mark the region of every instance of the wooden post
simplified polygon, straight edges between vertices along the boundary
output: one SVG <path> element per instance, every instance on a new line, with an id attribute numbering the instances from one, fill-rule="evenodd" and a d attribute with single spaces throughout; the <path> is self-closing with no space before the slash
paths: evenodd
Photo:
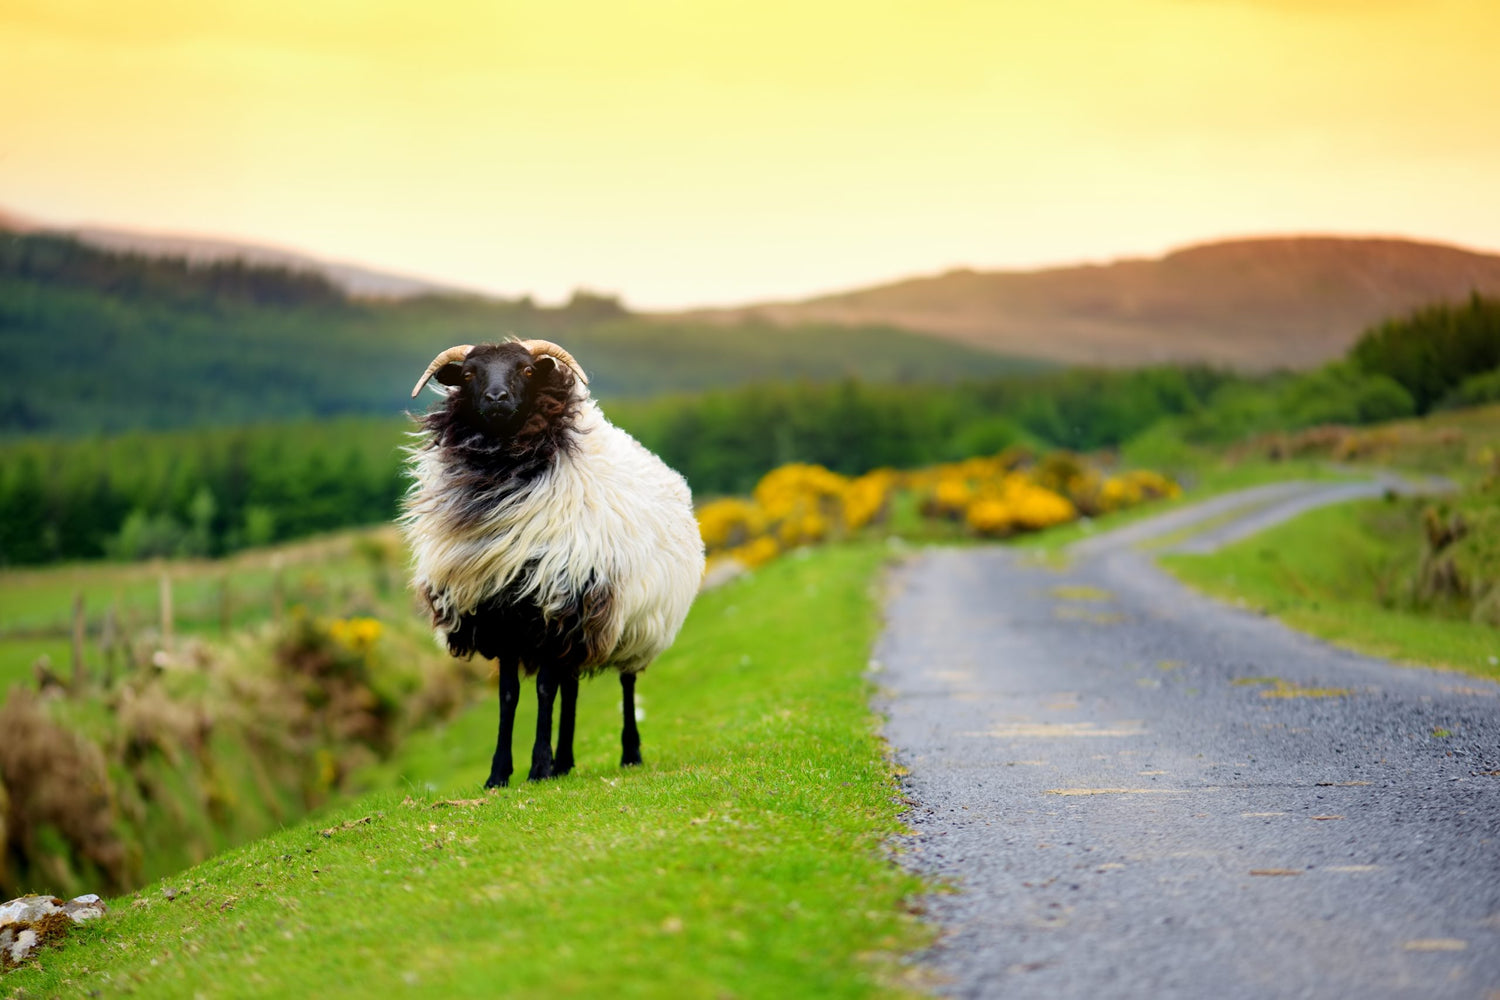
<path id="1" fill-rule="evenodd" d="M 86 627 L 84 594 L 80 591 L 75 594 L 73 608 L 71 666 L 71 688 L 74 693 L 81 693 L 87 686 L 88 680 L 84 657 L 84 650 Z"/>
<path id="2" fill-rule="evenodd" d="M 170 653 L 173 646 L 173 622 L 172 591 L 169 573 L 165 569 L 161 572 L 159 587 L 159 601 L 162 649 Z"/>
<path id="3" fill-rule="evenodd" d="M 283 567 L 281 558 L 279 554 L 273 557 L 272 566 L 273 570 L 272 593 L 272 613 L 273 623 L 279 628 L 283 621 L 285 597 Z"/>
<path id="4" fill-rule="evenodd" d="M 120 646 L 123 657 L 124 672 L 128 675 L 133 674 L 140 665 L 135 658 L 138 651 L 135 641 L 141 630 L 139 608 L 127 601 L 122 614 L 122 631 Z"/>
<path id="5" fill-rule="evenodd" d="M 115 606 L 111 604 L 106 610 L 101 629 L 100 643 L 102 660 L 102 684 L 107 689 L 113 686 L 118 640 L 117 635 Z"/>

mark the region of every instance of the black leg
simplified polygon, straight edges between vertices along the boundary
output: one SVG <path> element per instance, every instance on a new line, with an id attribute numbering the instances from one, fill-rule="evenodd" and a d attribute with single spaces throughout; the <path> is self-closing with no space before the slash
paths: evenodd
<path id="1" fill-rule="evenodd" d="M 509 661 L 502 659 L 499 665 L 499 684 L 500 718 L 496 749 L 494 753 L 490 775 L 485 784 L 485 788 L 505 787 L 513 770 L 512 749 L 512 736 L 516 709 L 519 698 L 519 683 L 518 664 L 513 660 Z"/>
<path id="2" fill-rule="evenodd" d="M 579 686 L 579 680 L 576 673 L 570 673 L 559 683 L 561 701 L 557 741 L 552 770 L 553 776 L 561 776 L 570 772 L 574 766 L 573 744 L 575 715 Z"/>
<path id="3" fill-rule="evenodd" d="M 621 766 L 630 766 L 643 764 L 640 749 L 640 739 L 636 722 L 634 693 L 635 687 L 635 674 L 621 672 L 620 677 L 622 692 L 623 719 L 622 738 L 622 751 Z"/>
<path id="4" fill-rule="evenodd" d="M 537 716 L 536 737 L 532 754 L 532 762 L 528 780 L 533 781 L 542 780 L 553 776 L 553 763 L 551 746 L 553 706 L 558 684 L 555 675 L 555 668 L 549 666 L 538 670 L 536 681 L 537 701 Z"/>

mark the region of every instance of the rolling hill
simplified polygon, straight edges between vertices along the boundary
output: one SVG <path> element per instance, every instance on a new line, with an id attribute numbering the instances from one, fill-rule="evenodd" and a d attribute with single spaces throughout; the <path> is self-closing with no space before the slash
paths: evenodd
<path id="1" fill-rule="evenodd" d="M 1044 364 L 881 326 L 736 324 L 731 326 L 637 318 L 611 299 L 579 294 L 562 307 L 540 307 L 529 301 L 432 294 L 397 298 L 352 298 L 322 273 L 295 268 L 110 252 L 55 233 L 0 233 L 0 368 L 9 376 L 0 387 L 0 435 L 74 434 L 248 423 L 357 414 L 394 416 L 415 405 L 407 396 L 416 376 L 438 351 L 453 344 L 500 340 L 509 335 L 562 341 L 584 363 L 601 398 L 641 397 L 773 381 L 943 382 L 1037 370 Z"/>
<path id="2" fill-rule="evenodd" d="M 1472 292 L 1500 295 L 1500 256 L 1450 246 L 1399 239 L 1295 237 L 1232 240 L 1192 246 L 1157 258 L 1029 271 L 956 271 L 792 302 L 777 302 L 692 313 L 695 319 L 731 323 L 754 317 L 778 323 L 887 324 L 994 351 L 1064 362 L 1120 366 L 1182 361 L 1208 362 L 1250 371 L 1310 367 L 1340 356 L 1369 324 L 1432 302 L 1465 298 Z"/>
<path id="3" fill-rule="evenodd" d="M 794 301 L 776 301 L 643 317 L 654 325 L 683 329 L 746 326 L 756 330 L 812 324 L 823 329 L 881 327 L 957 343 L 981 352 L 1067 364 L 1134 366 L 1170 362 L 1200 362 L 1250 371 L 1311 367 L 1340 356 L 1369 325 L 1433 302 L 1462 299 L 1472 292 L 1500 295 L 1500 255 L 1410 239 L 1300 236 L 1231 239 L 1189 246 L 1157 258 L 1013 271 L 956 270 Z M 49 225 L 0 209 L 0 230 L 65 237 L 105 251 L 182 259 L 196 265 L 231 262 L 317 274 L 353 299 L 397 300 L 467 294 L 452 286 L 349 262 L 329 261 L 298 251 L 237 240 L 93 226 L 67 228 Z"/>
<path id="4" fill-rule="evenodd" d="M 0 230 L 35 235 L 52 235 L 76 240 L 88 246 L 120 253 L 179 258 L 197 264 L 240 261 L 257 266 L 318 273 L 351 297 L 400 298 L 427 294 L 462 293 L 458 287 L 348 262 L 332 261 L 294 250 L 257 243 L 219 238 L 100 226 L 55 227 L 0 209 Z"/>

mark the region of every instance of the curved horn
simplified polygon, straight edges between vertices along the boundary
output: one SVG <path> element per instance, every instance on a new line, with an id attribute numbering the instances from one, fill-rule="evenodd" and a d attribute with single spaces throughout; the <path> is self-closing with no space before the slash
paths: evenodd
<path id="1" fill-rule="evenodd" d="M 567 365 L 585 386 L 589 384 L 589 379 L 581 367 L 569 352 L 554 343 L 544 340 L 522 340 L 518 342 L 534 355 L 548 355 Z"/>
<path id="2" fill-rule="evenodd" d="M 473 345 L 461 345 L 451 347 L 437 355 L 417 382 L 410 396 L 414 399 L 433 375 L 442 367 L 451 363 L 462 362 L 473 348 Z"/>

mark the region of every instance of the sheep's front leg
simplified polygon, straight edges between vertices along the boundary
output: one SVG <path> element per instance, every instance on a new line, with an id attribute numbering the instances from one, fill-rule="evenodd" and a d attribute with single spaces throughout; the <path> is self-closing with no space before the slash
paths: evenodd
<path id="1" fill-rule="evenodd" d="M 536 736 L 533 748 L 531 769 L 527 777 L 531 782 L 553 777 L 553 758 L 551 746 L 553 706 L 558 685 L 554 667 L 546 667 L 538 671 L 536 680 L 537 702 L 537 715 Z"/>
<path id="2" fill-rule="evenodd" d="M 575 714 L 580 681 L 576 673 L 569 673 L 560 683 L 561 700 L 556 751 L 554 755 L 552 771 L 553 776 L 561 776 L 569 773 L 574 767 L 573 747 Z"/>
<path id="3" fill-rule="evenodd" d="M 502 659 L 499 664 L 499 684 L 500 718 L 496 749 L 493 756 L 490 775 L 485 784 L 486 788 L 505 787 L 513 771 L 512 748 L 512 738 L 516 708 L 519 700 L 519 679 L 518 664 L 513 660 Z"/>
<path id="4" fill-rule="evenodd" d="M 640 739 L 637 726 L 634 695 L 636 678 L 634 674 L 621 672 L 620 677 L 622 692 L 623 719 L 622 736 L 622 750 L 621 767 L 639 765 L 643 763 L 640 751 Z"/>

